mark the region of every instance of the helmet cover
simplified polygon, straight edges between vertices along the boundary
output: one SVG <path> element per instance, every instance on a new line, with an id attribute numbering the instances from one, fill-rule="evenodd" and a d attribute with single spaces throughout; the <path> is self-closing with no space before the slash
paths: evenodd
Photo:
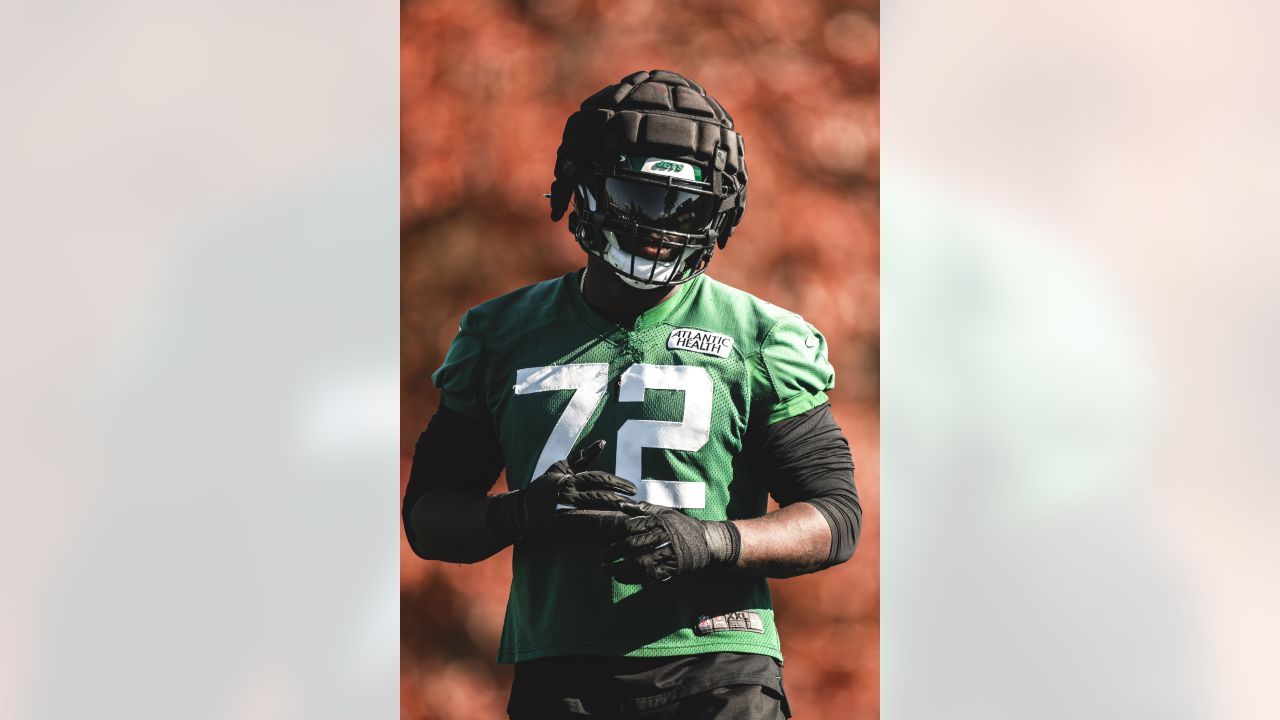
<path id="1" fill-rule="evenodd" d="M 570 229 L 585 250 L 608 261 L 623 279 L 638 287 L 658 287 L 685 282 L 704 271 L 716 246 L 723 248 L 745 209 L 747 177 L 742 142 L 728 113 L 695 82 L 674 72 L 656 70 L 635 73 L 589 97 L 566 123 L 550 195 L 552 220 L 559 220 L 573 199 Z M 642 258 L 634 251 L 648 245 Z"/>

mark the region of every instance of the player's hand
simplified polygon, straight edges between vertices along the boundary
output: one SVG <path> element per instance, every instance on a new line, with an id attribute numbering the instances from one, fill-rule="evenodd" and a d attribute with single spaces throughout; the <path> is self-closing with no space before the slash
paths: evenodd
<path id="1" fill-rule="evenodd" d="M 622 524 L 628 516 L 620 511 L 625 507 L 635 507 L 635 502 L 626 496 L 635 495 L 637 488 L 631 482 L 607 472 L 587 469 L 605 447 L 605 441 L 601 440 L 571 454 L 569 458 L 556 462 L 525 488 L 494 497 L 487 512 L 490 528 L 506 539 L 553 539 L 580 542 L 602 542 L 620 537 Z"/>
<path id="2" fill-rule="evenodd" d="M 623 522 L 624 536 L 606 548 L 602 570 L 620 583 L 648 585 L 669 580 L 679 575 L 735 565 L 739 557 L 741 541 L 738 530 L 730 521 L 710 522 L 695 519 L 673 508 L 642 502 L 629 504 L 624 509 L 630 517 Z"/>

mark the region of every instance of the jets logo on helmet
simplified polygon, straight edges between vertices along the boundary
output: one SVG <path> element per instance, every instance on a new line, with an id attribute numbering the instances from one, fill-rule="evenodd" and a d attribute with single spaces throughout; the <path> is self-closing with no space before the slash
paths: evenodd
<path id="1" fill-rule="evenodd" d="M 698 181 L 702 180 L 701 169 L 695 165 L 656 158 L 647 158 L 639 165 L 641 171 L 655 174 L 666 175 L 683 179 Z"/>

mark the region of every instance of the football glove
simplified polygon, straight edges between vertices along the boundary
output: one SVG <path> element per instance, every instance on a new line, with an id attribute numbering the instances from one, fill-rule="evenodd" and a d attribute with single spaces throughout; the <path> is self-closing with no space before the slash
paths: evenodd
<path id="1" fill-rule="evenodd" d="M 696 519 L 670 507 L 641 502 L 627 504 L 623 509 L 630 516 L 622 524 L 623 537 L 605 548 L 603 572 L 624 584 L 650 585 L 669 580 L 676 576 L 710 569 L 731 567 L 737 563 L 742 548 L 739 530 L 729 521 L 709 522 Z"/>
<path id="2" fill-rule="evenodd" d="M 599 455 L 606 443 L 602 440 L 571 454 L 569 458 L 556 462 L 525 488 L 495 496 L 489 502 L 486 512 L 486 520 L 491 530 L 504 540 L 543 539 L 602 543 L 620 536 L 623 522 L 629 517 L 620 511 L 622 507 L 636 504 L 626 496 L 636 494 L 637 487 L 627 480 L 606 472 L 586 469 Z"/>

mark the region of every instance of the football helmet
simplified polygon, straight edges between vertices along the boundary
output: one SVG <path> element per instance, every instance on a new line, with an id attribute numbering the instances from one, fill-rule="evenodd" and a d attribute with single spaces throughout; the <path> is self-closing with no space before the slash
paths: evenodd
<path id="1" fill-rule="evenodd" d="M 559 220 L 572 203 L 568 227 L 582 248 L 610 265 L 623 281 L 636 288 L 651 289 L 687 282 L 706 270 L 716 248 L 723 248 L 745 209 L 747 179 L 743 143 L 728 113 L 695 82 L 671 71 L 654 70 L 635 73 L 589 97 L 567 121 L 557 157 L 554 180 L 549 194 L 552 220 Z"/>

